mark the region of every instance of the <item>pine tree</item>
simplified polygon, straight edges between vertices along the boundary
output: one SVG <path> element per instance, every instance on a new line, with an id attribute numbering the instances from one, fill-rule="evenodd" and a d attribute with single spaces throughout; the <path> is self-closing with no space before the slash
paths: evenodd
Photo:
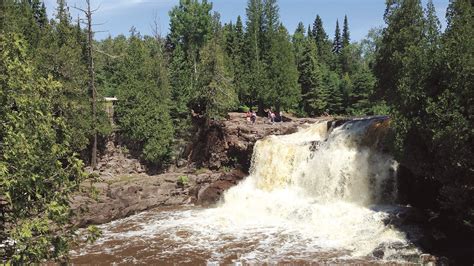
<path id="1" fill-rule="evenodd" d="M 342 92 L 340 86 L 340 80 L 337 73 L 330 71 L 329 71 L 325 77 L 325 82 L 328 94 L 328 107 L 329 113 L 334 114 L 341 114 L 343 111 L 343 97 Z"/>
<path id="2" fill-rule="evenodd" d="M 272 43 L 272 39 L 278 34 L 278 30 L 280 22 L 279 11 L 279 7 L 276 0 L 263 0 L 263 13 L 262 28 L 263 34 L 262 45 L 263 59 L 268 66 L 270 64 L 269 60 L 269 52 L 271 48 Z"/>
<path id="3" fill-rule="evenodd" d="M 196 0 L 191 1 L 180 1 L 179 5 L 175 7 L 169 12 L 170 20 L 170 29 L 169 38 L 173 45 L 182 45 L 182 47 L 187 59 L 192 63 L 192 86 L 194 87 L 198 77 L 197 74 L 197 67 L 199 60 L 199 51 L 213 35 L 213 18 L 211 14 L 212 7 L 212 3 L 208 3 L 207 0 L 200 2 Z"/>
<path id="4" fill-rule="evenodd" d="M 313 33 L 311 27 L 311 25 L 308 25 L 307 33 L 307 37 L 309 38 L 313 38 L 314 39 Z"/>
<path id="5" fill-rule="evenodd" d="M 79 38 L 85 38 L 82 32 L 78 33 L 78 29 L 71 24 L 71 18 L 65 1 L 59 0 L 58 5 L 57 14 L 56 18 L 58 22 L 53 24 L 53 30 L 44 34 L 39 44 L 39 48 L 35 55 L 37 66 L 43 76 L 51 75 L 63 84 L 62 92 L 55 100 L 55 106 L 57 106 L 58 112 L 64 115 L 67 124 L 76 131 L 77 137 L 73 139 L 72 145 L 75 151 L 83 151 L 88 147 L 90 138 L 92 134 L 92 111 L 89 98 L 87 94 L 87 68 L 84 53 L 84 43 Z M 108 132 L 109 128 L 101 127 L 104 134 Z M 101 119 L 107 125 L 104 113 Z"/>
<path id="6" fill-rule="evenodd" d="M 305 27 L 304 25 L 301 21 L 298 25 L 296 30 L 292 37 L 293 48 L 297 65 L 299 65 L 302 57 L 303 55 L 304 43 L 306 39 L 305 34 Z"/>
<path id="7" fill-rule="evenodd" d="M 274 106 L 277 112 L 278 112 L 282 109 L 288 110 L 296 107 L 300 99 L 300 88 L 298 82 L 298 72 L 295 63 L 295 57 L 287 30 L 281 25 L 280 26 L 277 33 L 273 39 L 272 38 L 271 48 L 269 52 L 271 65 L 269 65 L 269 79 L 271 83 L 270 89 L 266 93 L 265 98 L 268 105 Z"/>
<path id="8" fill-rule="evenodd" d="M 243 24 L 240 16 L 238 16 L 235 28 L 235 34 L 233 46 L 233 51 L 234 51 L 232 64 L 234 65 L 234 83 L 235 89 L 238 94 L 240 102 L 245 104 L 249 102 L 250 98 L 248 86 L 244 82 L 245 77 L 244 54 L 245 40 Z"/>
<path id="9" fill-rule="evenodd" d="M 336 23 L 335 36 L 333 42 L 332 52 L 336 54 L 340 54 L 342 47 L 341 35 L 339 25 L 338 19 Z"/>
<path id="10" fill-rule="evenodd" d="M 298 65 L 299 77 L 298 81 L 301 87 L 301 93 L 302 97 L 301 106 L 302 110 L 308 115 L 313 116 L 317 114 L 322 114 L 324 109 L 326 108 L 326 102 L 325 93 L 321 91 L 323 90 L 322 74 L 319 63 L 317 59 L 317 50 L 315 42 L 312 38 L 306 38 L 303 44 L 303 55 Z"/>
<path id="11" fill-rule="evenodd" d="M 263 9 L 263 3 L 259 0 L 249 0 L 248 5 L 246 10 L 247 16 L 245 40 L 245 51 L 246 51 L 244 60 L 247 71 L 245 74 L 245 83 L 249 90 L 250 100 L 249 104 L 252 105 L 258 104 L 260 111 L 263 111 L 264 99 L 264 91 L 266 91 L 268 86 L 267 76 L 263 56 L 263 42 L 264 38 L 263 33 L 264 14 Z"/>
<path id="12" fill-rule="evenodd" d="M 442 214 L 455 226 L 472 233 L 474 229 L 472 223 L 465 223 L 474 219 L 473 211 L 472 174 L 473 167 L 474 169 L 472 144 L 474 137 L 473 129 L 474 125 L 474 94 L 473 90 L 474 82 L 474 33 L 474 2 L 466 0 L 452 0 L 448 6 L 447 15 L 447 27 L 440 45 L 441 62 L 439 67 L 442 71 L 433 73 L 433 80 L 441 79 L 438 87 L 435 91 L 431 85 L 428 89 L 431 97 L 427 107 L 428 119 L 421 125 L 427 128 L 431 134 L 424 141 L 430 148 L 430 154 L 434 156 L 429 173 L 443 184 L 440 190 L 440 202 Z M 428 31 L 429 38 L 433 35 Z"/>
<path id="13" fill-rule="evenodd" d="M 191 78 L 192 66 L 186 58 L 185 53 L 179 44 L 174 50 L 171 57 L 171 61 L 169 66 L 171 87 L 172 88 L 171 97 L 172 101 L 171 112 L 175 128 L 177 129 L 176 133 L 180 134 L 186 132 L 187 125 L 188 121 L 187 121 L 189 114 L 189 104 L 192 92 L 192 82 Z"/>
<path id="14" fill-rule="evenodd" d="M 318 56 L 322 62 L 327 64 L 330 63 L 331 59 L 331 45 L 327 35 L 324 29 L 323 23 L 322 20 L 318 14 L 313 25 L 312 34 L 315 39 L 317 48 L 318 50 Z"/>
<path id="15" fill-rule="evenodd" d="M 39 27 L 43 29 L 47 24 L 48 22 L 46 10 L 44 3 L 45 2 L 40 2 L 40 0 L 33 0 L 32 3 L 33 12 L 35 20 L 39 26 Z"/>
<path id="16" fill-rule="evenodd" d="M 423 97 L 414 95 L 424 92 L 420 88 L 422 81 L 420 77 L 419 69 L 424 69 L 424 59 L 422 55 L 421 49 L 424 42 L 424 24 L 423 11 L 419 0 L 408 0 L 406 1 L 392 1 L 388 2 L 385 20 L 388 26 L 384 31 L 383 38 L 375 67 L 375 73 L 379 80 L 380 87 L 378 93 L 386 100 L 391 102 L 396 105 L 405 105 L 405 110 L 416 110 L 420 105 L 419 100 Z"/>
<path id="17" fill-rule="evenodd" d="M 231 109 L 235 107 L 237 103 L 237 96 L 233 87 L 232 84 L 231 78 L 225 69 L 224 62 L 224 54 L 218 43 L 218 38 L 217 36 L 208 42 L 208 44 L 201 50 L 201 61 L 199 65 L 199 85 L 195 95 L 193 98 L 193 103 L 196 107 L 194 108 L 198 110 L 208 119 L 221 118 Z"/>
<path id="18" fill-rule="evenodd" d="M 353 76 L 352 90 L 349 95 L 350 105 L 348 112 L 355 115 L 367 115 L 370 111 L 371 105 L 370 98 L 372 95 L 375 85 L 376 80 L 369 68 L 363 65 Z"/>
<path id="19" fill-rule="evenodd" d="M 342 73 L 351 73 L 352 68 L 351 63 L 353 60 L 354 53 L 351 53 L 350 42 L 350 35 L 348 21 L 347 15 L 345 15 L 344 20 L 341 48 L 341 54 L 339 58 L 340 66 Z"/>
<path id="20" fill-rule="evenodd" d="M 347 72 L 342 75 L 342 77 L 340 83 L 340 90 L 342 94 L 342 100 L 343 98 L 342 104 L 342 108 L 341 108 L 345 113 L 349 113 L 349 110 L 351 106 L 351 103 L 350 96 L 353 92 L 353 84 L 351 76 Z"/>
<path id="21" fill-rule="evenodd" d="M 317 68 L 315 72 L 316 80 L 321 80 L 321 85 L 314 90 L 310 91 L 309 98 L 308 96 L 309 102 L 309 106 L 312 112 L 316 115 L 322 115 L 329 112 L 330 95 L 330 91 L 328 86 L 327 77 L 329 76 L 330 72 L 327 66 L 320 64 L 319 71 Z"/>
<path id="22" fill-rule="evenodd" d="M 344 20 L 343 30 L 342 37 L 342 49 L 349 46 L 350 42 L 350 33 L 349 28 L 347 15 L 345 15 Z"/>
<path id="23" fill-rule="evenodd" d="M 161 165 L 167 162 L 170 156 L 171 150 L 171 143 L 174 132 L 169 112 L 170 98 L 171 93 L 169 88 L 166 70 L 164 69 L 163 58 L 159 48 L 152 50 L 147 48 L 162 44 L 156 43 L 156 39 L 148 38 L 143 40 L 139 33 L 132 32 L 131 36 L 128 41 L 128 49 L 123 61 L 122 71 L 123 81 L 120 85 L 118 98 L 120 99 L 116 110 L 118 118 L 118 123 L 124 134 L 137 144 L 136 147 L 141 154 L 143 159 L 155 165 Z"/>

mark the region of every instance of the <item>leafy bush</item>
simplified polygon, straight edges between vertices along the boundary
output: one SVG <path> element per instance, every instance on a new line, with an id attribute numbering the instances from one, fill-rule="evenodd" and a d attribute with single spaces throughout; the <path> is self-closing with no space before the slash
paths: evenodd
<path id="1" fill-rule="evenodd" d="M 250 108 L 248 106 L 244 105 L 243 105 L 239 107 L 239 111 L 242 112 L 246 113 L 246 112 L 250 111 Z"/>
<path id="2" fill-rule="evenodd" d="M 189 182 L 189 177 L 184 175 L 180 176 L 178 178 L 178 183 L 183 185 L 187 185 Z"/>

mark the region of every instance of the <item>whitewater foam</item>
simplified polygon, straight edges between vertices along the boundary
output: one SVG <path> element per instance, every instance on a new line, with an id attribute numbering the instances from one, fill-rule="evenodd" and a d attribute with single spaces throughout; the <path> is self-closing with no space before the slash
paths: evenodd
<path id="1" fill-rule="evenodd" d="M 111 223 L 102 227 L 105 236 L 98 245 L 106 245 L 118 240 L 125 240 L 128 244 L 144 242 L 159 247 L 150 257 L 161 259 L 182 254 L 198 254 L 208 262 L 230 261 L 235 262 L 276 262 L 298 260 L 317 261 L 351 260 L 359 258 L 373 258 L 372 253 L 377 249 L 383 249 L 384 260 L 396 260 L 419 253 L 406 238 L 405 234 L 388 225 L 384 221 L 396 206 L 382 204 L 393 204 L 396 198 L 396 162 L 390 157 L 361 144 L 366 131 L 376 120 L 361 120 L 349 122 L 328 132 L 327 122 L 317 123 L 288 136 L 271 136 L 257 142 L 254 151 L 250 176 L 226 192 L 221 202 L 214 208 L 151 212 Z M 114 232 L 113 228 L 128 224 L 130 229 L 125 232 Z M 115 254 L 126 247 L 115 247 Z"/>

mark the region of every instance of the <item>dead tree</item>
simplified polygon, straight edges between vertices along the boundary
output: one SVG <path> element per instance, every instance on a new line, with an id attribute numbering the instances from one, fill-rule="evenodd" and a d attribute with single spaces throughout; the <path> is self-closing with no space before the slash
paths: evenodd
<path id="1" fill-rule="evenodd" d="M 75 7 L 74 8 L 84 13 L 86 17 L 85 23 L 87 27 L 87 36 L 88 34 L 87 43 L 87 56 L 88 62 L 89 86 L 89 93 L 91 100 L 92 109 L 93 137 L 91 151 L 91 165 L 92 169 L 96 169 L 97 165 L 97 147 L 98 143 L 97 120 L 97 91 L 95 85 L 95 74 L 94 70 L 93 49 L 93 36 L 94 32 L 92 30 L 92 15 L 99 9 L 91 10 L 90 0 L 86 0 L 86 9 Z"/>

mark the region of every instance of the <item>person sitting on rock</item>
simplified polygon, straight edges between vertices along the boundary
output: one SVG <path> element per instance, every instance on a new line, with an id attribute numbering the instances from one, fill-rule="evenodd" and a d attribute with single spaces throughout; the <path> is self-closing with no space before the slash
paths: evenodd
<path id="1" fill-rule="evenodd" d="M 270 123 L 273 123 L 274 121 L 274 119 L 272 117 L 274 114 L 271 109 L 269 109 L 267 115 L 267 117 Z"/>
<path id="2" fill-rule="evenodd" d="M 271 124 L 273 124 L 275 121 L 275 117 L 276 117 L 275 113 L 271 111 L 271 108 L 270 111 L 268 113 L 268 117 Z"/>
<path id="3" fill-rule="evenodd" d="M 245 116 L 246 118 L 246 120 L 249 124 L 251 122 L 251 118 L 252 114 L 250 111 L 251 110 L 247 111 Z"/>
<path id="4" fill-rule="evenodd" d="M 257 116 L 255 111 L 252 111 L 251 116 L 251 120 L 252 124 L 255 124 L 256 122 Z"/>

